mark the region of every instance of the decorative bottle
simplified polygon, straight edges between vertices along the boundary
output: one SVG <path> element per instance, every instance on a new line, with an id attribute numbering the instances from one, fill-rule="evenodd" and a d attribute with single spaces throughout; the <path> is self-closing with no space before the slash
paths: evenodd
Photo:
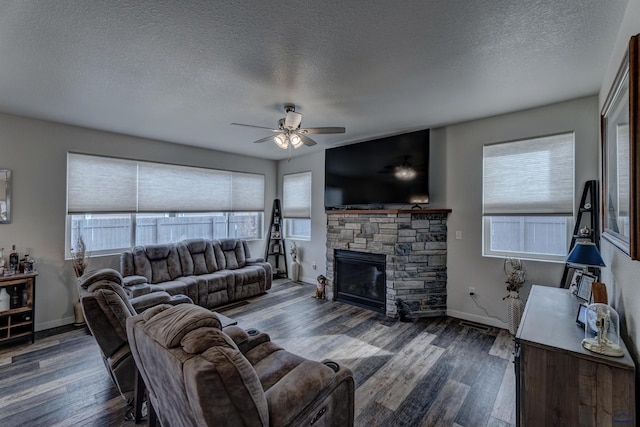
<path id="1" fill-rule="evenodd" d="M 17 287 L 13 286 L 13 291 L 10 295 L 10 308 L 12 309 L 16 308 L 20 308 L 20 295 L 19 295 Z"/>
<path id="2" fill-rule="evenodd" d="M 10 296 L 7 291 L 5 286 L 0 291 L 0 312 L 9 310 L 10 308 Z"/>
<path id="3" fill-rule="evenodd" d="M 9 266 L 12 271 L 16 272 L 18 271 L 19 263 L 19 258 L 18 253 L 17 253 L 15 244 L 13 245 L 12 246 L 12 250 L 9 257 Z"/>
<path id="4" fill-rule="evenodd" d="M 27 306 L 28 302 L 28 298 L 29 296 L 27 286 L 23 287 L 21 294 L 21 306 L 23 307 Z"/>

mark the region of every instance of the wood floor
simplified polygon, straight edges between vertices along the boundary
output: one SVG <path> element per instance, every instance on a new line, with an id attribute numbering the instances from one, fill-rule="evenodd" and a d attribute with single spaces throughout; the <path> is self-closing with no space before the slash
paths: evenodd
<path id="1" fill-rule="evenodd" d="M 219 311 L 238 321 L 241 327 L 258 329 L 269 333 L 273 341 L 290 351 L 315 360 L 332 359 L 353 370 L 356 386 L 355 426 L 481 426 L 502 427 L 515 425 L 515 381 L 511 355 L 513 343 L 507 331 L 483 326 L 448 317 L 423 319 L 410 323 L 399 322 L 367 310 L 336 302 L 312 299 L 315 286 L 279 282 L 266 294 Z M 26 343 L 0 348 L 0 426 L 135 426 L 134 422 L 123 420 L 128 408 L 113 386 L 101 359 L 97 345 L 85 329 L 68 327 L 53 335 L 39 333 L 35 344 Z"/>

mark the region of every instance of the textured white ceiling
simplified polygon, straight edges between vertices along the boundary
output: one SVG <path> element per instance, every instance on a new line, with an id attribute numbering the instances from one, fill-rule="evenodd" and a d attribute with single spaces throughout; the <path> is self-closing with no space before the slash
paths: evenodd
<path id="1" fill-rule="evenodd" d="M 628 0 L 408 0 L 242 1 L 220 0 L 61 0 L 0 0 L 0 111 L 20 115 L 272 159 L 286 158 L 288 154 L 271 143 L 251 144 L 269 134 L 260 130 L 230 126 L 231 121 L 273 127 L 284 114 L 282 104 L 293 101 L 303 115 L 302 127 L 346 126 L 344 135 L 313 135 L 319 145 L 296 150 L 294 156 L 344 143 L 474 119 L 597 93 Z"/>

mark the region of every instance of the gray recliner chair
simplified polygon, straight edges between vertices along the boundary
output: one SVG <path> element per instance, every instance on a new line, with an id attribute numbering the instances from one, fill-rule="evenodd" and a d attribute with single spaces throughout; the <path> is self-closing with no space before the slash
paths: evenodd
<path id="1" fill-rule="evenodd" d="M 331 361 L 315 362 L 290 353 L 273 343 L 267 334 L 253 330 L 245 331 L 235 326 L 221 328 L 221 323 L 215 314 L 199 305 L 184 305 L 175 306 L 162 305 L 127 319 L 127 331 L 132 353 L 147 388 L 149 401 L 149 425 L 179 426 L 321 426 L 350 427 L 354 421 L 354 383 L 351 371 Z"/>
<path id="2" fill-rule="evenodd" d="M 108 268 L 88 272 L 78 279 L 77 284 L 80 300 L 85 320 L 90 331 L 98 343 L 107 370 L 123 398 L 130 400 L 134 395 L 136 372 L 135 363 L 130 350 L 126 330 L 126 322 L 128 318 L 159 304 L 191 303 L 190 299 L 183 295 L 172 296 L 165 292 L 156 292 L 129 299 L 122 286 L 122 277 L 118 271 Z"/>

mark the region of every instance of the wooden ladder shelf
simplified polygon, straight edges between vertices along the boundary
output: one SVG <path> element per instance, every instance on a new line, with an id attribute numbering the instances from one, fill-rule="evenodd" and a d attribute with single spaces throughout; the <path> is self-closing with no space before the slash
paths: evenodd
<path id="1" fill-rule="evenodd" d="M 272 262 L 273 268 L 273 279 L 288 278 L 288 272 L 284 238 L 283 237 L 283 222 L 281 206 L 279 199 L 274 199 L 271 217 L 271 221 L 267 236 L 268 236 L 265 251 L 265 261 Z"/>

